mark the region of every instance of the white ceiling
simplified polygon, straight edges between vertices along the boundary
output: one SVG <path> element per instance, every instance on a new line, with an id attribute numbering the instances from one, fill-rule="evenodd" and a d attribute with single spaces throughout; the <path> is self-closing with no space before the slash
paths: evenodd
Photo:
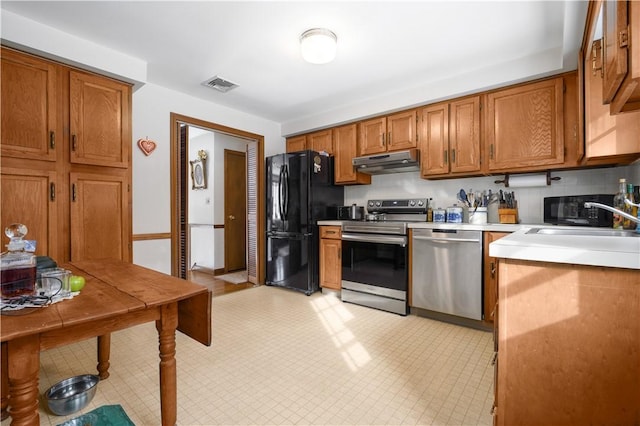
<path id="1" fill-rule="evenodd" d="M 1 1 L 2 9 L 139 59 L 147 64 L 147 81 L 287 125 L 292 129 L 305 125 L 309 118 L 326 114 L 325 122 L 382 112 L 380 108 L 397 109 L 461 94 L 576 68 L 587 5 L 585 1 L 409 1 L 350 1 L 318 2 L 296 1 L 109 2 Z M 299 52 L 298 38 L 303 31 L 315 27 L 327 27 L 338 36 L 338 53 L 335 61 L 324 66 L 304 63 Z M 225 94 L 200 85 L 216 74 L 240 86 Z"/>

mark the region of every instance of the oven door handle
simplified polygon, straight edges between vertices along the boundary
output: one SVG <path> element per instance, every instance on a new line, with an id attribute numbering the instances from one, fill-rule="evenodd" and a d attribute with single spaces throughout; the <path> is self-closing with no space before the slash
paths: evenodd
<path id="1" fill-rule="evenodd" d="M 407 236 L 374 235 L 366 235 L 348 234 L 342 233 L 342 241 L 366 242 L 371 243 L 387 244 L 398 245 L 404 247 L 407 245 Z"/>

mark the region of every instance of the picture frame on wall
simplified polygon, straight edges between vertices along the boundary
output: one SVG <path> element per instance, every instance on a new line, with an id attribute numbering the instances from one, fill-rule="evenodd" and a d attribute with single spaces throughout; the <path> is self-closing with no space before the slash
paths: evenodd
<path id="1" fill-rule="evenodd" d="M 206 168 L 206 163 L 207 155 L 205 150 L 199 150 L 198 153 L 198 158 L 194 160 L 190 160 L 191 170 L 192 190 L 207 189 Z"/>

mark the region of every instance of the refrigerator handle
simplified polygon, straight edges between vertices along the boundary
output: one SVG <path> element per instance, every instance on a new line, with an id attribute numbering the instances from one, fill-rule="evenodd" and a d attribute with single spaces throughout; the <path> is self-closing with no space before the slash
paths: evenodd
<path id="1" fill-rule="evenodd" d="M 285 166 L 283 165 L 281 169 L 280 169 L 278 185 L 279 200 L 278 208 L 281 220 L 284 220 L 284 211 L 283 206 L 284 196 L 284 187 L 283 183 L 284 177 L 284 170 Z"/>
<path id="2" fill-rule="evenodd" d="M 284 210 L 284 215 L 283 219 L 286 220 L 288 219 L 289 194 L 289 174 L 288 167 L 286 164 L 284 167 L 284 171 L 285 177 L 284 176 L 285 185 L 285 189 L 284 191 L 285 195 L 283 212 Z"/>

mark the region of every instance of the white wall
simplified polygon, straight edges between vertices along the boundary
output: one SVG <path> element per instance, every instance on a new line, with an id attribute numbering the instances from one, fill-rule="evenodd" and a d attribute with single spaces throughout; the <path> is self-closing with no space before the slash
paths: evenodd
<path id="1" fill-rule="evenodd" d="M 633 165 L 624 167 L 593 169 L 574 171 L 552 172 L 551 177 L 561 177 L 561 181 L 553 181 L 550 186 L 529 188 L 513 188 L 505 189 L 503 184 L 495 184 L 495 180 L 501 180 L 504 175 L 498 176 L 443 180 L 425 180 L 420 178 L 418 172 L 373 176 L 371 185 L 353 186 L 347 187 L 345 191 L 345 206 L 354 203 L 365 206 L 366 200 L 380 198 L 432 198 L 437 207 L 447 207 L 457 203 L 456 195 L 460 189 L 479 191 L 491 189 L 494 193 L 500 189 L 514 191 L 518 202 L 520 222 L 534 224 L 543 222 L 543 198 L 549 196 L 599 194 L 613 194 L 617 192 L 619 178 L 626 178 L 629 183 L 640 186 L 640 162 Z"/>
<path id="2" fill-rule="evenodd" d="M 265 156 L 285 151 L 285 141 L 280 135 L 280 128 L 279 124 L 195 98 L 152 84 L 147 84 L 133 94 L 133 141 L 146 137 L 155 141 L 158 145 L 155 151 L 147 158 L 134 144 L 133 155 L 133 234 L 169 233 L 171 228 L 170 217 L 170 116 L 172 112 L 261 135 L 265 137 Z M 170 256 L 161 248 L 164 241 L 155 250 L 155 245 L 151 248 L 138 242 L 134 242 L 134 263 L 170 273 Z M 216 159 L 209 162 L 209 169 L 214 171 L 223 160 Z"/>

